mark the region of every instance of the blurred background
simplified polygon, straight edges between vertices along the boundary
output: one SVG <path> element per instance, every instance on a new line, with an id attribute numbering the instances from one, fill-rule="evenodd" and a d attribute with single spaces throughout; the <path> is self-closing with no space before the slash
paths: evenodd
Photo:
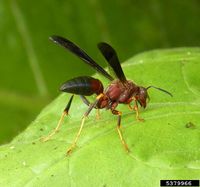
<path id="1" fill-rule="evenodd" d="M 59 93 L 58 89 L 60 85 L 68 79 L 80 75 L 89 75 L 95 72 L 77 58 L 67 52 L 49 41 L 48 37 L 54 34 L 63 36 L 73 41 L 83 48 L 87 53 L 103 66 L 107 66 L 97 49 L 96 44 L 100 41 L 106 41 L 112 44 L 118 53 L 122 62 L 138 53 L 153 49 L 157 49 L 200 45 L 200 0 L 97 0 L 87 0 L 83 1 L 69 0 L 48 0 L 38 1 L 16 0 L 0 0 L 0 92 L 0 145 L 8 142 L 33 121 L 42 108 L 53 100 Z"/>

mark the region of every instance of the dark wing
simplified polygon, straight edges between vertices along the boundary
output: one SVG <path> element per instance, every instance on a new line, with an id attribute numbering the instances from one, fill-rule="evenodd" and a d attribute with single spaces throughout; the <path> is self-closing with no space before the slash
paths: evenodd
<path id="1" fill-rule="evenodd" d="M 77 56 L 93 68 L 107 78 L 112 81 L 113 79 L 114 78 L 110 75 L 100 66 L 91 58 L 81 49 L 76 45 L 72 42 L 67 39 L 64 38 L 60 36 L 51 36 L 50 39 L 51 40 L 55 43 L 67 49 L 71 52 Z"/>
<path id="2" fill-rule="evenodd" d="M 114 71 L 118 79 L 123 82 L 126 82 L 126 78 L 121 67 L 116 51 L 108 44 L 103 42 L 102 42 L 98 44 L 98 47 L 101 52 L 106 59 L 107 61 Z"/>

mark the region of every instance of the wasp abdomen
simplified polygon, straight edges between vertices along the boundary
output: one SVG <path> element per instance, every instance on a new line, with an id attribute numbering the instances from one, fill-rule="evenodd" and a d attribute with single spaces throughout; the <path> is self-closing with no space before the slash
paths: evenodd
<path id="1" fill-rule="evenodd" d="M 103 92 L 103 86 L 100 80 L 87 76 L 81 76 L 69 80 L 64 83 L 60 88 L 61 91 L 75 94 L 80 95 L 89 96 L 95 93 L 97 95 Z"/>

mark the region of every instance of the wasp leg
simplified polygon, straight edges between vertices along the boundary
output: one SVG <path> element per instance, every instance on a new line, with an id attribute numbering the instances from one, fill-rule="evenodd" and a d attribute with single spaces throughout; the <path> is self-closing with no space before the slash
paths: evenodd
<path id="1" fill-rule="evenodd" d="M 58 132 L 61 127 L 61 126 L 63 123 L 64 118 L 67 114 L 68 115 L 71 104 L 74 96 L 73 94 L 70 98 L 70 99 L 62 114 L 56 127 L 52 132 L 45 137 L 42 137 L 41 140 L 43 142 L 45 142 L 49 140 L 49 138 L 50 140 L 52 136 Z"/>
<path id="2" fill-rule="evenodd" d="M 96 119 L 99 120 L 100 118 L 100 110 L 98 108 L 96 111 Z"/>
<path id="3" fill-rule="evenodd" d="M 127 152 L 131 152 L 130 151 L 127 144 L 126 143 L 123 137 L 122 133 L 120 129 L 121 127 L 121 118 L 122 112 L 116 110 L 112 110 L 112 112 L 114 115 L 118 115 L 117 127 L 117 131 L 119 135 L 119 137 L 121 141 L 122 144 Z"/>
<path id="4" fill-rule="evenodd" d="M 80 97 L 84 103 L 88 106 L 90 105 L 90 104 L 89 100 L 85 97 L 86 96 L 80 95 Z"/>
<path id="5" fill-rule="evenodd" d="M 103 94 L 99 94 L 96 98 L 95 102 L 91 104 L 90 104 L 88 109 L 84 114 L 82 118 L 81 125 L 77 134 L 73 142 L 69 148 L 67 150 L 67 155 L 69 155 L 73 150 L 76 146 L 79 136 L 80 137 L 85 121 L 86 118 L 90 113 L 93 108 L 95 108 L 100 98 L 104 96 Z"/>
<path id="6" fill-rule="evenodd" d="M 139 110 L 137 101 L 134 97 L 133 99 L 135 103 L 136 104 L 132 107 L 129 102 L 128 108 L 129 106 L 129 109 L 137 111 L 136 112 L 136 120 L 140 121 L 144 121 L 144 119 L 140 118 L 139 115 Z"/>
<path id="7" fill-rule="evenodd" d="M 85 96 L 81 95 L 80 96 L 80 97 L 84 103 L 88 106 L 91 104 Z M 96 112 L 96 119 L 99 120 L 100 118 L 100 113 L 99 109 L 95 107 L 97 109 Z"/>

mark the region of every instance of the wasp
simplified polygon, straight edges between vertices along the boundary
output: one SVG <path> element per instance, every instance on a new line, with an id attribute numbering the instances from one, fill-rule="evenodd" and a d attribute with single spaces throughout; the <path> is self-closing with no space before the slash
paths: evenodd
<path id="1" fill-rule="evenodd" d="M 42 138 L 42 141 L 46 141 L 50 139 L 55 133 L 59 131 L 64 118 L 68 114 L 74 95 L 79 95 L 83 101 L 88 107 L 82 118 L 80 127 L 71 146 L 67 149 L 67 154 L 70 154 L 74 149 L 81 134 L 86 118 L 90 113 L 94 109 L 105 109 L 110 110 L 112 114 L 118 116 L 117 125 L 117 131 L 122 144 L 127 152 L 129 152 L 129 149 L 123 137 L 120 129 L 121 125 L 121 120 L 122 112 L 117 110 L 117 106 L 120 104 L 127 104 L 131 110 L 135 110 L 136 114 L 136 118 L 139 122 L 144 120 L 139 116 L 139 105 L 145 109 L 147 104 L 147 100 L 149 97 L 148 92 L 147 92 L 149 88 L 153 88 L 172 96 L 170 92 L 158 87 L 152 86 L 145 87 L 136 85 L 132 80 L 127 80 L 125 75 L 120 64 L 116 51 L 108 44 L 104 42 L 99 43 L 98 47 L 100 51 L 105 58 L 109 65 L 115 73 L 116 78 L 114 78 L 91 58 L 87 53 L 75 44 L 69 40 L 60 36 L 51 36 L 50 40 L 68 50 L 78 57 L 110 81 L 110 83 L 105 89 L 101 81 L 90 76 L 82 76 L 76 77 L 67 81 L 60 87 L 60 91 L 70 93 L 72 94 L 67 105 L 66 106 L 56 127 L 47 137 Z M 96 99 L 91 103 L 86 97 L 94 94 L 96 95 Z M 130 103 L 134 103 L 133 107 Z"/>

